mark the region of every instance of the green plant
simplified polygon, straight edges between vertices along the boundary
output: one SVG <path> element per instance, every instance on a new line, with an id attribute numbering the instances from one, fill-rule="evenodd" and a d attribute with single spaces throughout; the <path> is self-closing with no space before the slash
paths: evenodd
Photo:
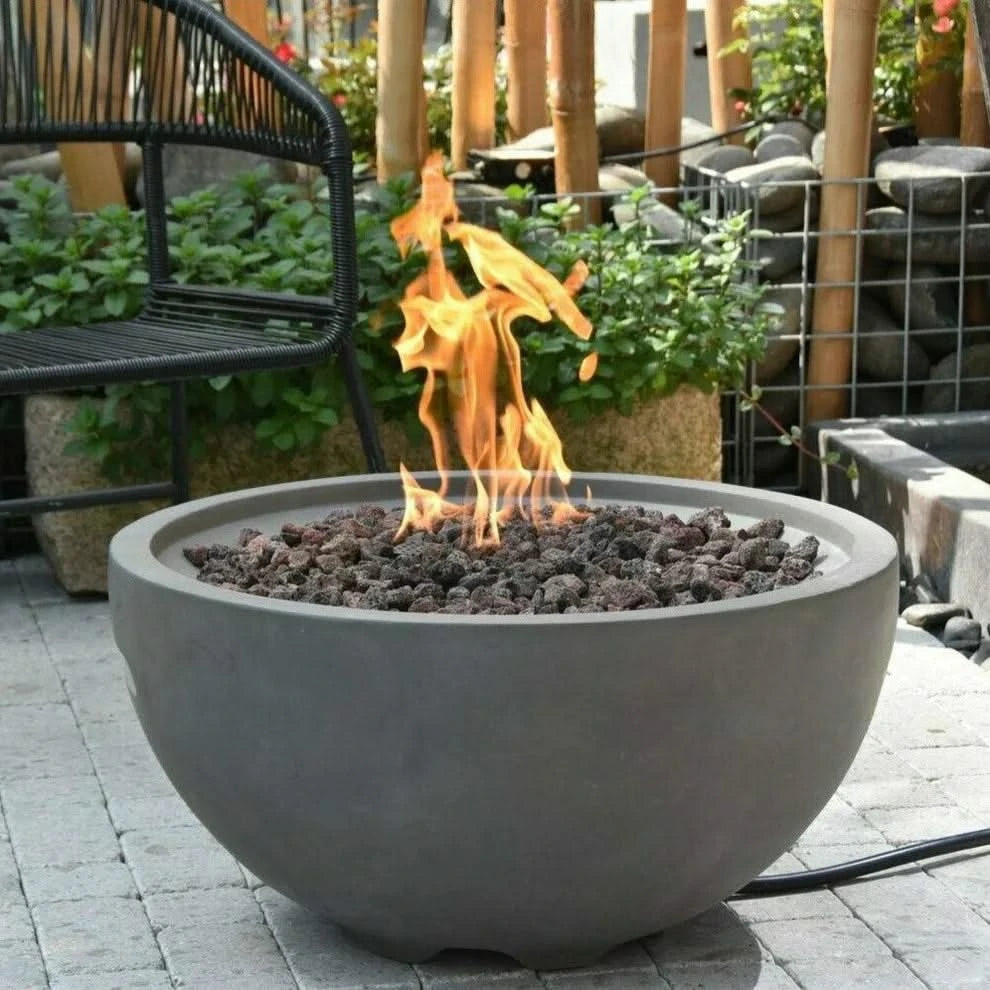
<path id="1" fill-rule="evenodd" d="M 567 231 L 564 223 L 577 207 L 567 201 L 548 204 L 529 216 L 507 208 L 498 213 L 503 236 L 562 280 L 579 258 L 593 271 L 576 300 L 597 326 L 590 345 L 556 325 L 517 322 L 527 390 L 548 408 L 565 407 L 577 419 L 614 407 L 629 412 L 636 400 L 669 393 L 684 383 L 708 390 L 740 384 L 747 361 L 760 355 L 770 314 L 743 257 L 747 224 L 742 216 L 721 221 L 678 250 L 664 254 L 651 243 L 649 226 L 638 219 L 624 226 Z M 27 327 L 133 315 L 138 310 L 146 278 L 142 216 L 113 207 L 89 216 L 72 216 L 53 184 L 32 177 L 14 182 L 15 207 L 0 217 L 10 241 L 0 244 L 0 333 Z M 222 189 L 211 188 L 171 201 L 168 218 L 174 278 L 314 294 L 329 291 L 329 218 L 321 183 L 310 189 L 271 184 L 265 168 L 239 177 Z M 358 358 L 374 403 L 387 419 L 414 423 L 421 376 L 402 372 L 392 344 L 403 326 L 398 304 L 406 286 L 425 269 L 422 252 L 401 256 L 389 230 L 390 221 L 413 205 L 414 185 L 409 177 L 379 188 L 375 207 L 359 209 L 356 218 L 361 297 L 356 332 Z M 206 435 L 227 423 L 251 426 L 259 443 L 289 452 L 311 446 L 346 413 L 346 394 L 336 363 L 288 372 L 262 372 L 190 382 L 188 390 L 194 457 L 203 452 Z M 168 463 L 168 389 L 155 383 L 113 386 L 87 396 L 72 426 L 72 449 L 96 459 L 110 478 L 160 475 Z M 478 288 L 461 247 L 446 246 L 448 267 L 468 294 Z M 577 381 L 578 368 L 592 346 L 600 355 L 598 373 L 590 383 Z M 652 204 L 645 189 L 631 195 L 641 211 Z M 529 191 L 514 188 L 509 196 L 525 201 Z"/>
<path id="2" fill-rule="evenodd" d="M 747 35 L 730 44 L 724 51 L 749 51 L 752 59 L 754 82 L 752 89 L 733 91 L 752 120 L 802 113 L 810 122 L 821 123 L 825 112 L 825 58 L 822 16 L 823 0 L 781 0 L 771 3 L 745 4 L 738 18 Z M 880 8 L 876 64 L 874 76 L 874 106 L 879 118 L 892 122 L 904 123 L 913 119 L 916 88 L 920 82 L 916 61 L 917 43 L 937 38 L 943 55 L 931 71 L 951 71 L 961 78 L 965 22 L 965 3 L 958 0 L 936 0 L 916 6 L 914 0 L 884 0 Z"/>

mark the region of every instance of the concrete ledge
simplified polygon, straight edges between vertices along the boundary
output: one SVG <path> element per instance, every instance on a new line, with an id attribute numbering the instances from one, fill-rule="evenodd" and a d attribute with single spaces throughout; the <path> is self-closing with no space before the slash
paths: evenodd
<path id="1" fill-rule="evenodd" d="M 990 583 L 987 579 L 987 562 L 990 558 L 990 485 L 960 468 L 978 463 L 990 463 L 990 411 L 872 420 L 842 420 L 816 424 L 808 429 L 811 449 L 839 452 L 844 463 L 855 460 L 860 478 L 851 482 L 842 471 L 831 469 L 818 473 L 812 494 L 865 516 L 885 527 L 899 542 L 903 575 L 909 579 L 925 575 L 943 600 L 964 603 L 983 624 L 990 620 Z"/>

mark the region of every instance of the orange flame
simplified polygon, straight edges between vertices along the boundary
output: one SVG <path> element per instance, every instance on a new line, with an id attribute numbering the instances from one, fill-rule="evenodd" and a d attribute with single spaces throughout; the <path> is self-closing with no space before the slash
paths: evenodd
<path id="1" fill-rule="evenodd" d="M 555 315 L 579 338 L 589 340 L 593 328 L 571 298 L 587 279 L 588 268 L 579 261 L 563 284 L 492 231 L 459 221 L 453 186 L 444 175 L 441 155 L 433 154 L 423 167 L 421 201 L 391 224 L 391 232 L 404 256 L 417 243 L 427 254 L 427 270 L 408 287 L 400 305 L 406 324 L 395 345 L 403 370 L 422 369 L 426 374 L 418 415 L 428 431 L 441 483 L 437 493 L 424 489 L 402 464 L 401 468 L 406 510 L 398 536 L 416 528 L 431 529 L 444 519 L 463 516 L 477 546 L 498 544 L 500 524 L 518 511 L 538 522 L 544 505 L 551 504 L 555 522 L 577 514 L 565 500 L 555 501 L 550 498 L 550 480 L 555 475 L 565 486 L 571 479 L 559 438 L 547 414 L 536 400 L 528 401 L 523 391 L 520 350 L 510 326 L 521 315 L 546 323 Z M 473 507 L 446 501 L 450 457 L 439 407 L 445 403 L 463 459 L 477 487 Z M 468 298 L 445 266 L 442 235 L 461 244 L 482 289 Z M 581 364 L 579 378 L 585 382 L 594 374 L 598 356 L 590 353 Z M 500 410 L 499 367 L 504 369 L 505 397 Z M 438 376 L 445 378 L 445 395 L 438 395 Z"/>

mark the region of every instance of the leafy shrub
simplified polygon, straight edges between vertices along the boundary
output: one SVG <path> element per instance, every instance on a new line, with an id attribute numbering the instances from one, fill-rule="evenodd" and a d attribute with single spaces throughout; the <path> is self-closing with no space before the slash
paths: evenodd
<path id="1" fill-rule="evenodd" d="M 614 407 L 628 413 L 637 399 L 669 393 L 683 383 L 709 390 L 741 383 L 746 362 L 761 355 L 769 314 L 760 306 L 760 292 L 743 257 L 747 234 L 745 216 L 714 223 L 706 235 L 669 254 L 656 250 L 645 222 L 567 232 L 563 221 L 578 207 L 566 202 L 546 204 L 531 217 L 506 208 L 498 211 L 503 236 L 562 280 L 579 258 L 593 271 L 576 300 L 597 327 L 591 343 L 581 341 L 560 326 L 518 322 L 516 329 L 524 355 L 523 376 L 526 389 L 550 409 L 563 406 L 577 419 Z M 13 185 L 15 208 L 0 215 L 10 241 L 0 244 L 0 332 L 135 315 L 147 280 L 143 216 L 112 206 L 88 216 L 72 216 L 55 186 L 41 178 L 18 178 Z M 311 189 L 271 184 L 264 168 L 238 177 L 225 189 L 210 188 L 172 201 L 169 207 L 170 259 L 175 280 L 319 295 L 330 289 L 329 216 L 321 182 Z M 374 403 L 387 418 L 414 422 L 421 382 L 418 374 L 402 372 L 392 345 L 403 324 L 397 304 L 405 288 L 425 267 L 421 252 L 401 258 L 388 224 L 414 202 L 411 180 L 398 180 L 379 190 L 376 209 L 359 209 L 356 215 L 360 303 L 356 334 L 358 358 Z M 223 376 L 188 383 L 194 457 L 207 430 L 223 424 L 250 424 L 259 442 L 286 451 L 309 447 L 345 413 L 347 396 L 335 362 L 313 368 Z M 155 476 L 168 464 L 168 388 L 158 384 L 127 384 L 91 393 L 74 422 L 73 450 L 95 457 L 111 480 L 126 475 Z M 448 267 L 468 293 L 476 287 L 461 247 L 447 245 Z M 576 380 L 580 362 L 592 347 L 601 355 L 596 377 L 586 384 Z M 632 200 L 645 205 L 648 190 L 638 190 Z M 525 199 L 528 191 L 515 188 L 509 195 Z"/>
<path id="2" fill-rule="evenodd" d="M 826 64 L 823 25 L 823 0 L 780 0 L 776 2 L 744 5 L 739 16 L 749 35 L 729 45 L 727 51 L 750 51 L 752 59 L 754 88 L 736 91 L 734 95 L 747 104 L 747 113 L 753 120 L 790 114 L 803 114 L 816 124 L 824 120 Z M 880 119 L 901 123 L 913 120 L 915 92 L 919 81 L 916 60 L 917 43 L 937 38 L 946 55 L 935 68 L 954 72 L 960 79 L 965 28 L 965 4 L 944 0 L 915 4 L 914 0 L 883 0 L 880 9 L 876 64 L 874 74 L 874 107 Z M 942 12 L 946 8 L 953 10 L 951 18 Z"/>

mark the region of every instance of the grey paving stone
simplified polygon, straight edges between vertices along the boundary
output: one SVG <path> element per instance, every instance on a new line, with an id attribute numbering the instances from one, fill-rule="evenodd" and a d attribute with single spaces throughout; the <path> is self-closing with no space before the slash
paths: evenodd
<path id="1" fill-rule="evenodd" d="M 39 948 L 34 939 L 17 941 L 0 938 L 0 987 L 12 990 L 47 990 L 49 984 Z"/>
<path id="2" fill-rule="evenodd" d="M 213 925 L 249 923 L 259 923 L 263 920 L 261 910 L 251 891 L 244 887 L 223 887 L 215 889 L 187 891 L 179 893 L 150 895 L 144 899 L 144 906 L 153 927 L 157 932 L 166 928 L 197 927 L 201 925 Z"/>
<path id="3" fill-rule="evenodd" d="M 22 899 L 0 905 L 0 942 L 7 941 L 29 941 L 35 938 L 34 926 L 26 903 Z"/>
<path id="4" fill-rule="evenodd" d="M 37 625 L 54 660 L 60 665 L 70 665 L 77 662 L 88 664 L 114 655 L 119 656 L 113 638 L 109 604 L 105 601 L 83 601 L 64 600 L 35 610 Z"/>
<path id="5" fill-rule="evenodd" d="M 168 778 L 157 762 L 149 758 L 150 753 L 145 745 L 127 747 L 135 751 L 133 761 L 129 762 L 123 757 L 114 762 L 109 762 L 97 772 L 108 800 L 123 799 L 131 800 L 175 795 L 175 790 Z"/>
<path id="6" fill-rule="evenodd" d="M 829 845 L 858 844 L 871 841 L 882 841 L 884 836 L 866 820 L 862 814 L 840 798 L 833 797 L 820 814 L 799 839 L 799 845 Z"/>
<path id="7" fill-rule="evenodd" d="M 797 985 L 784 969 L 776 965 L 772 960 L 761 959 L 752 963 L 716 963 L 679 965 L 665 969 L 664 973 L 672 990 L 797 990 Z"/>
<path id="8" fill-rule="evenodd" d="M 664 932 L 642 940 L 642 944 L 664 975 L 670 966 L 690 964 L 733 962 L 752 967 L 763 957 L 763 953 L 749 926 L 743 924 L 731 909 L 724 905 L 720 905 L 695 918 L 671 928 Z"/>
<path id="9" fill-rule="evenodd" d="M 984 826 L 986 822 L 979 817 L 954 805 L 945 804 L 935 807 L 878 808 L 865 810 L 864 814 L 882 833 L 886 839 L 896 845 L 906 844 L 955 833 L 973 830 Z"/>
<path id="10" fill-rule="evenodd" d="M 7 814 L 15 813 L 22 814 L 46 809 L 56 805 L 86 805 L 102 807 L 104 800 L 98 779 L 90 766 L 85 773 L 69 773 L 36 778 L 27 778 L 4 784 L 2 791 Z"/>
<path id="11" fill-rule="evenodd" d="M 811 870 L 829 867 L 884 852 L 892 848 L 891 844 L 884 841 L 853 845 L 823 846 L 811 846 L 799 845 L 794 848 L 794 852 L 805 868 Z"/>
<path id="12" fill-rule="evenodd" d="M 123 746 L 148 745 L 147 740 L 136 714 L 132 712 L 132 717 L 100 722 L 86 722 L 80 726 L 86 745 L 95 758 L 101 751 Z"/>
<path id="13" fill-rule="evenodd" d="M 632 943 L 618 947 L 595 966 L 566 970 L 545 971 L 539 974 L 544 986 L 551 990 L 628 990 L 668 990 L 669 984 L 661 977 L 653 960 L 642 946 L 637 943 Z"/>
<path id="14" fill-rule="evenodd" d="M 42 555 L 27 555 L 14 558 L 13 565 L 25 599 L 31 605 L 50 603 L 62 604 L 71 600 L 55 579 L 50 567 Z"/>
<path id="15" fill-rule="evenodd" d="M 830 890 L 804 892 L 796 894 L 731 901 L 731 907 L 743 922 L 747 924 L 763 921 L 800 919 L 805 918 L 846 918 L 851 917 L 850 911 Z"/>
<path id="16" fill-rule="evenodd" d="M 792 963 L 786 968 L 804 990 L 925 990 L 925 985 L 899 960 L 886 956 L 872 956 L 862 960 L 834 959 L 830 958 Z"/>
<path id="17" fill-rule="evenodd" d="M 235 860 L 202 827 L 181 827 L 155 830 L 126 832 L 120 839 L 127 863 L 131 869 L 142 897 L 163 893 L 228 886 L 244 886 L 244 878 Z"/>
<path id="18" fill-rule="evenodd" d="M 0 782 L 6 783 L 19 780 L 71 774 L 84 774 L 93 771 L 90 758 L 68 703 L 44 705 L 19 705 L 5 708 L 0 723 Z"/>
<path id="19" fill-rule="evenodd" d="M 978 734 L 986 742 L 990 742 L 990 707 L 987 703 L 987 698 L 980 695 L 945 696 L 935 695 L 933 700 L 951 716 L 959 719 Z M 990 682 L 990 674 L 983 674 Z"/>
<path id="20" fill-rule="evenodd" d="M 980 816 L 986 821 L 990 820 L 990 775 L 979 774 L 975 775 L 955 775 L 939 779 L 938 786 L 951 800 L 971 812 Z"/>
<path id="21" fill-rule="evenodd" d="M 22 870 L 22 882 L 28 902 L 33 905 L 47 902 L 81 900 L 96 897 L 118 897 L 137 898 L 137 891 L 127 866 L 119 860 L 64 866 L 29 867 Z"/>
<path id="22" fill-rule="evenodd" d="M 959 857 L 951 857 L 936 861 L 929 861 L 925 871 L 940 881 L 953 893 L 982 917 L 985 921 L 990 922 L 990 857 L 985 851 L 981 854 L 965 854 Z"/>
<path id="23" fill-rule="evenodd" d="M 165 969 L 134 970 L 110 974 L 87 974 L 83 976 L 67 977 L 55 980 L 51 985 L 51 990 L 172 990 L 174 985 Z"/>
<path id="24" fill-rule="evenodd" d="M 917 774 L 916 776 L 877 781 L 862 781 L 843 784 L 839 789 L 839 795 L 861 814 L 868 809 L 880 808 L 936 807 L 947 804 L 947 796 L 945 790 Z"/>
<path id="25" fill-rule="evenodd" d="M 149 744 L 145 741 L 138 741 L 132 744 L 101 748 L 92 751 L 92 759 L 98 775 L 109 783 L 121 779 L 134 780 L 147 778 L 165 777 L 164 773 Z M 168 785 L 170 794 L 172 789 L 166 778 Z"/>
<path id="26" fill-rule="evenodd" d="M 990 955 L 990 926 L 936 878 L 922 872 L 888 877 L 876 877 L 867 882 L 846 885 L 836 888 L 837 895 L 899 956 L 950 949 L 980 949 Z"/>
<path id="27" fill-rule="evenodd" d="M 825 958 L 862 960 L 875 956 L 890 956 L 891 950 L 863 922 L 855 918 L 842 919 L 824 918 L 761 922 L 751 926 L 752 933 L 772 954 L 777 963 L 786 967 L 795 962 L 820 960 Z"/>
<path id="28" fill-rule="evenodd" d="M 196 928 L 166 929 L 158 936 L 170 975 L 178 985 L 192 987 L 234 987 L 295 990 L 296 986 L 286 962 L 267 927 L 260 922 L 225 925 L 203 925 Z"/>
<path id="29" fill-rule="evenodd" d="M 141 904 L 135 900 L 119 898 L 95 898 L 84 904 L 77 902 L 60 902 L 38 905 L 33 912 L 43 956 L 48 971 L 52 979 L 79 975 L 160 968 L 162 959 Z"/>
<path id="30" fill-rule="evenodd" d="M 430 962 L 413 966 L 424 990 L 482 990 L 489 987 L 505 990 L 540 990 L 541 982 L 533 971 L 520 966 L 508 957 L 492 954 L 446 951 Z"/>
<path id="31" fill-rule="evenodd" d="M 35 637 L 21 641 L 11 640 L 4 636 L 3 651 L 0 655 L 0 709 L 15 705 L 36 705 L 65 703 L 66 696 L 60 679 L 40 641 Z"/>
<path id="32" fill-rule="evenodd" d="M 903 962 L 932 990 L 986 990 L 990 985 L 990 954 L 983 950 L 965 949 L 929 950 L 922 953 L 904 955 Z"/>
<path id="33" fill-rule="evenodd" d="M 107 807 L 112 822 L 118 833 L 139 830 L 151 830 L 185 826 L 202 827 L 183 800 L 174 792 L 153 797 L 119 798 L 108 796 Z"/>
<path id="34" fill-rule="evenodd" d="M 0 909 L 9 904 L 20 904 L 24 902 L 20 884 L 20 873 L 14 858 L 12 847 L 8 840 L 0 841 Z"/>
<path id="35" fill-rule="evenodd" d="M 119 858 L 120 850 L 116 834 L 102 804 L 66 803 L 12 810 L 5 794 L 6 813 L 15 855 L 21 869 L 111 861 Z"/>
<path id="36" fill-rule="evenodd" d="M 420 990 L 420 981 L 411 966 L 373 954 L 346 939 L 338 927 L 320 918 L 267 887 L 260 887 L 255 894 L 300 990 Z"/>
<path id="37" fill-rule="evenodd" d="M 957 775 L 977 775 L 990 774 L 990 746 L 978 746 L 949 747 L 937 749 L 913 750 L 904 752 L 904 758 L 922 774 L 927 778 L 932 780 Z"/>
<path id="38" fill-rule="evenodd" d="M 901 759 L 893 754 L 890 750 L 868 735 L 864 740 L 854 761 L 843 780 L 843 785 L 851 783 L 869 781 L 882 781 L 909 776 L 917 776 L 917 772 Z"/>
<path id="39" fill-rule="evenodd" d="M 903 693 L 890 696 L 888 701 L 882 698 L 870 726 L 870 733 L 896 752 L 906 749 L 925 748 L 979 744 L 981 740 L 975 731 L 936 702 L 924 696 Z"/>

